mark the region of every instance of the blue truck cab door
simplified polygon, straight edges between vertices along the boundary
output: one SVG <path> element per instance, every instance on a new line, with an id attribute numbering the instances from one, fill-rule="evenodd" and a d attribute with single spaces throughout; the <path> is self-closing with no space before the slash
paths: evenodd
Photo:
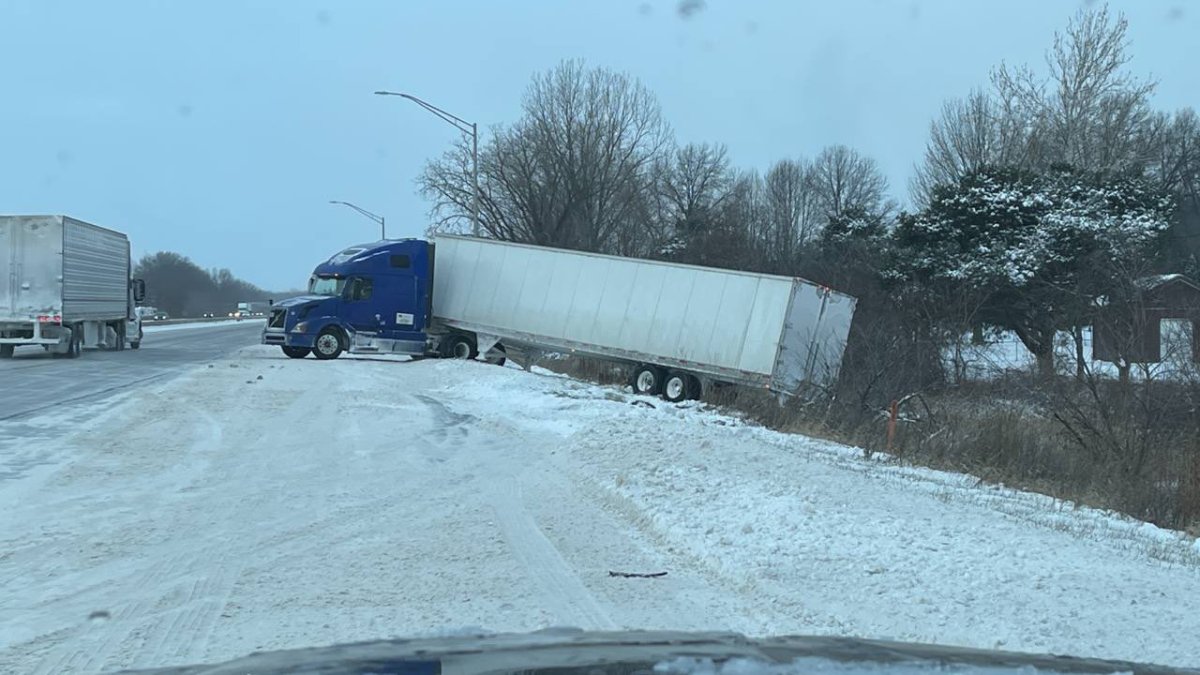
<path id="1" fill-rule="evenodd" d="M 390 315 L 384 319 L 391 328 L 391 337 L 398 340 L 425 343 L 428 320 L 426 295 L 429 248 L 428 243 L 418 240 L 409 240 L 389 251 L 386 262 L 390 276 L 388 290 Z"/>
<path id="2" fill-rule="evenodd" d="M 420 240 L 390 240 L 356 255 L 347 266 L 347 281 L 342 296 L 342 319 L 356 334 L 352 351 L 378 351 L 395 353 L 420 354 L 425 352 L 427 342 L 429 271 L 430 249 L 428 243 Z"/>
<path id="3" fill-rule="evenodd" d="M 348 277 L 342 293 L 341 316 L 353 331 L 383 335 L 387 331 L 379 300 L 376 296 L 376 280 L 374 275 L 366 274 L 356 274 Z"/>

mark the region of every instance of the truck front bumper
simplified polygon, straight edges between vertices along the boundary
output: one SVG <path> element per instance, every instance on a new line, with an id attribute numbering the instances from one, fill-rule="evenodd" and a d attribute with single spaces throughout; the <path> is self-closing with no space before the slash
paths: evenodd
<path id="1" fill-rule="evenodd" d="M 279 329 L 268 329 L 263 331 L 261 343 L 267 345 L 292 347 L 313 348 L 316 336 L 308 334 L 287 332 Z"/>

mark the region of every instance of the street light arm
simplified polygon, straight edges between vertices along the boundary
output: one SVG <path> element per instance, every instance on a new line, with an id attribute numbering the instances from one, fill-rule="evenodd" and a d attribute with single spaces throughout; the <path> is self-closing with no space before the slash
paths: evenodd
<path id="1" fill-rule="evenodd" d="M 384 222 L 384 217 L 380 216 L 348 202 L 335 200 L 331 200 L 330 204 L 338 204 L 346 206 L 382 225 Z"/>
<path id="2" fill-rule="evenodd" d="M 479 171 L 479 144 L 478 127 L 476 123 L 469 122 L 419 98 L 405 93 L 385 91 L 375 91 L 376 95 L 398 96 L 410 100 L 456 128 L 461 132 L 470 136 L 472 140 L 471 152 L 472 162 L 472 233 L 476 236 L 480 236 Z"/>
<path id="3" fill-rule="evenodd" d="M 376 91 L 375 95 L 386 95 L 402 97 L 415 103 L 464 133 L 474 135 L 476 132 L 476 125 L 410 94 L 386 91 Z"/>

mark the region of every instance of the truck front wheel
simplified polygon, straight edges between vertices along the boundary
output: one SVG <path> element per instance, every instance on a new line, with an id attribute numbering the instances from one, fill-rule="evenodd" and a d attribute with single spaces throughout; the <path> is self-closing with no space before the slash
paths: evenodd
<path id="1" fill-rule="evenodd" d="M 314 343 L 313 354 L 317 359 L 324 360 L 330 360 L 338 358 L 344 350 L 341 333 L 337 328 L 329 327 L 321 331 Z"/>
<path id="2" fill-rule="evenodd" d="M 282 346 L 283 353 L 290 358 L 297 359 L 304 359 L 312 350 L 305 347 Z"/>

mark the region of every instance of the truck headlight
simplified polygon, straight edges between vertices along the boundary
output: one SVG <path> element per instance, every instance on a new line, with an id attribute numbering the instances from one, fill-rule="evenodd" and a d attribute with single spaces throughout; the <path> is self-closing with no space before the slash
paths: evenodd
<path id="1" fill-rule="evenodd" d="M 307 330 L 307 322 L 298 322 L 291 330 L 291 332 L 296 333 L 305 333 Z"/>

